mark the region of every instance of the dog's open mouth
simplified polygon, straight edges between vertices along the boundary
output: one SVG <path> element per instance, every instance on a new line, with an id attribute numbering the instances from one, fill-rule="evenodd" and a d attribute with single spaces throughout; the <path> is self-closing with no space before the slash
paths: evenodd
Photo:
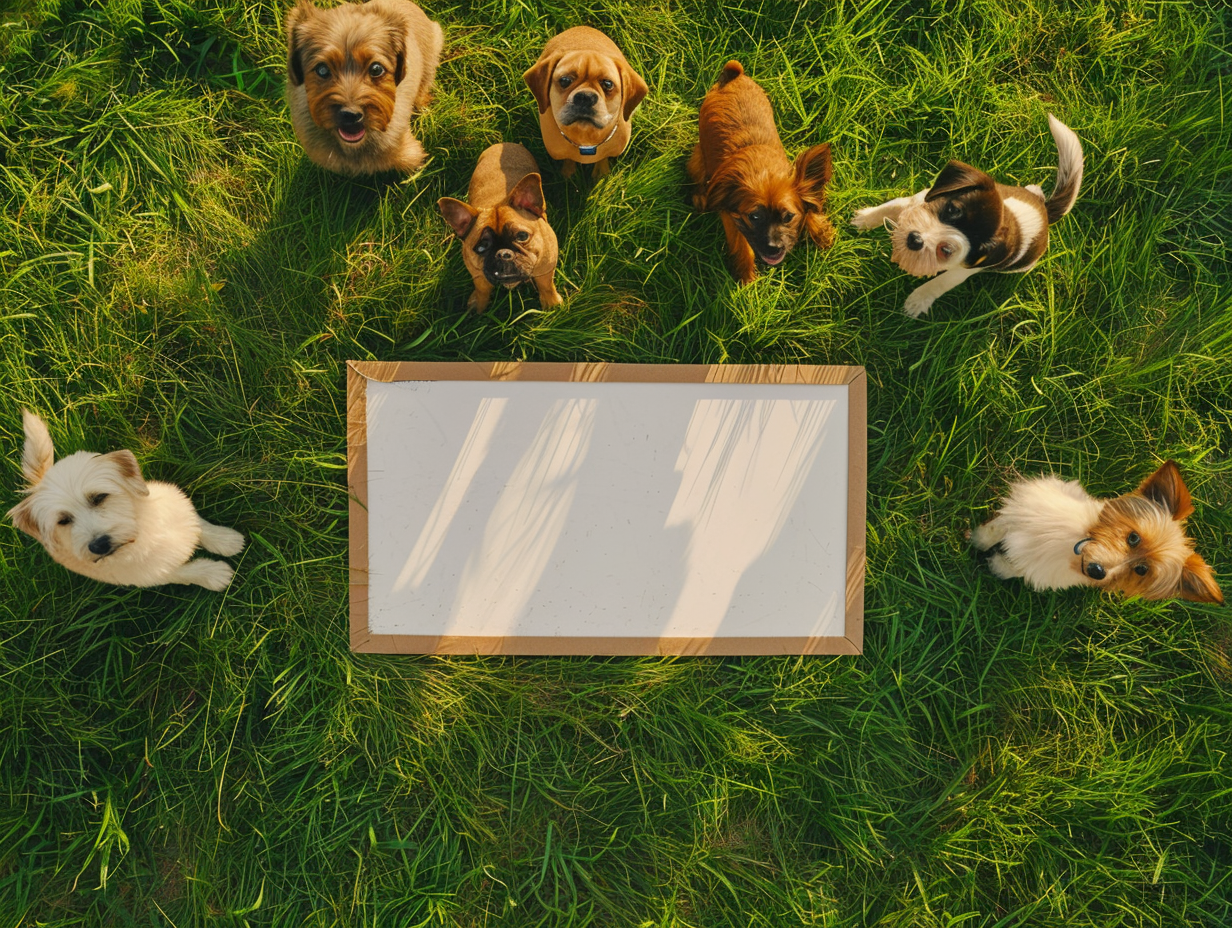
<path id="1" fill-rule="evenodd" d="M 766 265 L 775 266 L 781 263 L 784 259 L 787 253 L 787 248 L 779 248 L 777 249 L 757 253 L 759 257 Z"/>
<path id="2" fill-rule="evenodd" d="M 362 125 L 356 125 L 354 126 L 342 126 L 338 127 L 338 134 L 344 141 L 351 144 L 355 144 L 359 142 L 365 137 L 366 131 Z"/>

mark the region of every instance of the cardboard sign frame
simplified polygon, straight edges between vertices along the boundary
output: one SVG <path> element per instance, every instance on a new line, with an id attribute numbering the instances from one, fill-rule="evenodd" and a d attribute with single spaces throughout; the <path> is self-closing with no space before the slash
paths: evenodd
<path id="1" fill-rule="evenodd" d="M 863 650 L 863 600 L 866 547 L 867 440 L 867 378 L 863 367 L 791 365 L 661 365 L 585 363 L 489 362 L 347 362 L 347 463 L 350 523 L 349 532 L 350 643 L 353 651 L 385 654 L 683 655 L 857 654 Z M 367 381 L 460 381 L 508 380 L 566 382 L 845 385 L 848 389 L 848 480 L 844 635 L 805 637 L 572 637 L 373 634 L 369 627 Z"/>

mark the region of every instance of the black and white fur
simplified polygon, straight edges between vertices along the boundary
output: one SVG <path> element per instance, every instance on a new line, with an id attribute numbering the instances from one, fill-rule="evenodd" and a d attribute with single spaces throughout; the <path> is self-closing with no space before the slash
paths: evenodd
<path id="1" fill-rule="evenodd" d="M 1046 201 L 1039 185 L 1021 187 L 998 184 L 991 176 L 962 162 L 949 161 L 933 185 L 910 197 L 903 197 L 855 212 L 851 224 L 862 231 L 889 222 L 892 235 L 892 261 L 913 276 L 938 276 L 915 289 L 905 301 L 904 310 L 915 319 L 927 311 L 939 297 L 981 271 L 1020 273 L 1032 269 L 1047 249 L 1048 227 L 1069 212 L 1077 197 L 1083 174 L 1082 144 L 1072 131 L 1049 113 L 1049 127 L 1058 148 L 1058 172 L 1053 191 Z"/>

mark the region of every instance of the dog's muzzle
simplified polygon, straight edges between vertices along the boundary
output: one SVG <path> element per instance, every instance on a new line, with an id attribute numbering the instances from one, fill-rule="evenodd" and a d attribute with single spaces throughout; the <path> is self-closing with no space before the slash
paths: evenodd
<path id="1" fill-rule="evenodd" d="M 924 246 L 924 240 L 922 235 L 917 232 L 913 231 L 907 234 L 906 242 L 907 248 L 912 251 L 920 251 Z"/>
<path id="2" fill-rule="evenodd" d="M 115 548 L 109 535 L 103 535 L 92 539 L 88 545 L 88 549 L 91 553 L 100 557 L 104 557 L 112 553 Z"/>

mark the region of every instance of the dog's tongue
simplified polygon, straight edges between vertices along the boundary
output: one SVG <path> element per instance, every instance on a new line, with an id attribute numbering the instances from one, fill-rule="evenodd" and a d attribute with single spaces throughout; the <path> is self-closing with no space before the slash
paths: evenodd
<path id="1" fill-rule="evenodd" d="M 780 264 L 784 260 L 786 253 L 785 249 L 772 256 L 770 255 L 762 255 L 762 258 L 765 263 L 772 266 Z"/>
<path id="2" fill-rule="evenodd" d="M 360 141 L 365 136 L 365 130 L 363 126 L 357 126 L 353 127 L 339 127 L 338 131 L 341 137 L 346 141 L 352 143 Z"/>

